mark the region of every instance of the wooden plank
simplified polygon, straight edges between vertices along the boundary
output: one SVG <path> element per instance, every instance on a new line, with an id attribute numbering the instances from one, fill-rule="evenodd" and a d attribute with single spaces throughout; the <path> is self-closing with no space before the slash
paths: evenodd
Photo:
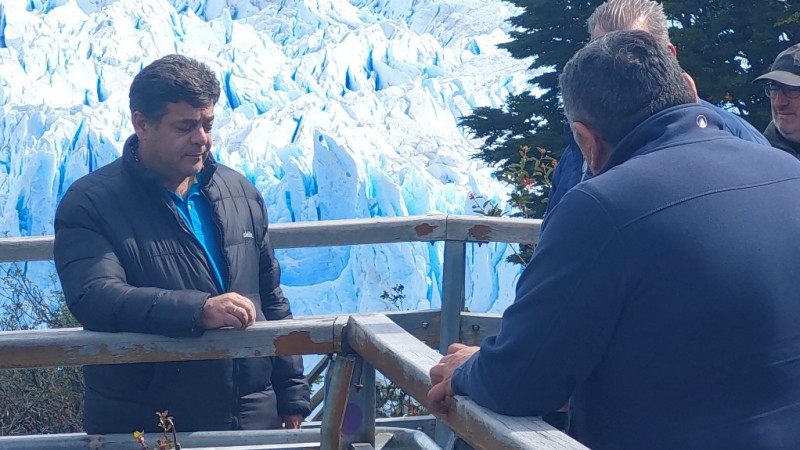
<path id="1" fill-rule="evenodd" d="M 449 240 L 473 242 L 498 242 L 531 243 L 538 241 L 541 220 L 476 216 L 440 215 L 422 215 L 418 216 L 396 217 L 308 222 L 280 223 L 270 225 L 270 232 L 275 248 L 296 248 L 408 242 L 427 242 Z M 44 261 L 53 259 L 53 235 L 47 236 L 0 238 L 0 262 Z"/>
<path id="2" fill-rule="evenodd" d="M 441 316 L 441 310 L 416 310 L 418 311 L 386 312 L 384 314 L 406 331 L 433 348 L 439 348 Z M 470 345 L 479 345 L 481 341 L 487 337 L 496 335 L 499 331 L 502 315 L 497 313 L 480 313 L 462 312 L 461 316 L 459 337 L 458 341 Z"/>
<path id="3" fill-rule="evenodd" d="M 0 239 L 0 262 L 35 261 L 45 261 L 53 259 L 53 244 L 54 238 L 51 234 L 47 236 L 4 238 Z"/>
<path id="4" fill-rule="evenodd" d="M 521 218 L 460 216 L 449 215 L 447 219 L 447 240 L 474 242 L 496 242 L 519 243 L 537 243 L 539 238 L 542 219 L 525 219 Z"/>
<path id="5" fill-rule="evenodd" d="M 280 445 L 284 448 L 291 445 L 304 444 L 308 447 L 297 447 L 300 448 L 314 447 L 320 440 L 319 429 L 302 429 L 298 430 L 236 431 L 192 432 L 178 432 L 178 440 L 185 449 L 212 448 L 216 447 L 228 449 L 232 447 L 253 446 Z M 82 433 L 15 436 L 0 437 L 0 450 L 129 450 L 137 447 L 137 443 L 131 434 L 89 435 Z M 150 445 L 154 446 L 159 433 L 147 434 L 146 438 Z M 179 417 L 176 424 L 179 428 Z"/>
<path id="6" fill-rule="evenodd" d="M 381 217 L 366 219 L 356 219 L 310 222 L 279 223 L 270 225 L 269 231 L 275 248 L 291 248 L 337 246 L 366 244 L 412 242 L 428 242 L 444 240 L 446 232 L 446 215 L 421 215 L 404 217 Z"/>
<path id="7" fill-rule="evenodd" d="M 493 313 L 461 313 L 461 319 L 460 340 L 458 341 L 468 345 L 479 345 L 484 338 L 498 334 L 500 327 L 502 315 Z"/>
<path id="8" fill-rule="evenodd" d="M 434 348 L 438 348 L 440 337 L 441 310 L 424 310 L 393 312 L 389 312 L 383 313 L 402 328 L 414 336 L 419 340 Z"/>
<path id="9" fill-rule="evenodd" d="M 339 343 L 333 342 L 336 334 L 340 334 L 343 322 L 336 323 L 336 317 L 322 319 L 308 318 L 283 321 L 260 322 L 245 330 L 209 330 L 202 337 L 182 338 L 171 338 L 158 335 L 131 333 L 109 333 L 85 331 L 79 328 L 0 332 L 0 369 L 66 366 L 97 364 L 237 358 L 279 355 L 325 354 L 335 352 Z"/>
<path id="10" fill-rule="evenodd" d="M 216 448 L 221 449 L 304 448 L 319 448 L 320 432 L 319 427 L 306 429 L 304 423 L 304 428 L 299 430 L 268 430 L 189 432 L 178 432 L 178 440 L 185 449 L 195 449 Z M 0 450 L 129 450 L 138 447 L 131 434 L 87 435 L 83 433 L 12 436 L 0 436 Z M 424 441 L 424 436 L 415 431 L 395 428 L 380 427 L 375 431 L 380 435 L 386 435 L 389 440 L 395 439 Z M 146 435 L 149 444 L 155 445 L 158 433 Z M 408 445 L 400 448 L 407 450 L 424 448 L 417 445 Z"/>
<path id="11" fill-rule="evenodd" d="M 383 315 L 351 316 L 345 331 L 349 345 L 405 391 L 427 407 L 427 392 L 431 386 L 429 371 L 432 366 L 438 363 L 440 355 L 417 340 Z M 581 444 L 537 418 L 525 418 L 502 416 L 479 406 L 466 397 L 457 396 L 453 400 L 448 415 L 436 415 L 458 434 L 478 450 L 527 449 L 586 449 Z"/>

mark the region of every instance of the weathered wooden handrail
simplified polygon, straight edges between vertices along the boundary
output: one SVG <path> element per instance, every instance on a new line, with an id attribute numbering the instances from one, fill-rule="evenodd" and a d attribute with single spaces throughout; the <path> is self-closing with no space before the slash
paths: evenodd
<path id="1" fill-rule="evenodd" d="M 384 315 L 355 315 L 350 317 L 345 332 L 346 343 L 361 356 L 423 405 L 429 406 L 426 395 L 431 386 L 429 371 L 442 356 L 423 344 Z M 456 396 L 447 415 L 437 416 L 471 445 L 479 450 L 528 449 L 544 448 L 549 449 L 586 449 L 581 444 L 537 418 L 519 418 L 499 415 L 479 406 L 465 397 Z"/>
<path id="2" fill-rule="evenodd" d="M 275 248 L 292 248 L 338 246 L 387 243 L 445 241 L 528 243 L 538 242 L 541 220 L 451 215 L 423 215 L 421 216 L 338 220 L 310 222 L 279 223 L 270 225 L 270 232 Z M 0 262 L 35 261 L 53 260 L 53 236 L 4 238 L 0 238 Z"/>
<path id="3" fill-rule="evenodd" d="M 350 316 L 329 316 L 304 317 L 291 321 L 260 322 L 245 330 L 209 330 L 202 337 L 184 338 L 171 338 L 159 335 L 130 333 L 105 333 L 86 331 L 79 328 L 16 331 L 0 332 L 0 369 L 25 368 L 186 360 L 235 358 L 295 354 L 328 354 L 340 351 L 342 329 Z M 438 346 L 440 315 L 436 310 L 387 313 L 403 329 L 418 336 L 430 346 Z M 484 337 L 495 334 L 499 328 L 500 316 L 495 314 L 464 313 L 462 317 L 461 341 L 473 345 L 479 343 Z"/>
<path id="4" fill-rule="evenodd" d="M 85 331 L 79 328 L 0 332 L 0 369 L 26 368 L 102 364 L 235 358 L 281 355 L 320 354 L 334 353 L 340 350 L 340 333 L 345 321 L 334 316 L 322 318 L 303 318 L 295 320 L 267 322 L 259 322 L 245 330 L 209 330 L 202 337 L 182 338 L 173 338 L 157 335 L 133 333 L 108 333 Z"/>
<path id="5" fill-rule="evenodd" d="M 221 449 L 233 447 L 238 450 L 256 450 L 265 448 L 296 449 L 308 449 L 319 448 L 320 434 L 319 423 L 297 430 L 253 430 L 194 432 L 178 432 L 178 440 L 186 449 Z M 132 449 L 138 447 L 130 434 L 88 435 L 82 433 L 11 436 L 0 437 L 0 450 L 111 450 Z M 392 441 L 392 448 L 414 449 L 431 448 L 413 445 L 413 441 L 426 437 L 422 433 L 393 426 L 381 426 L 376 429 L 376 434 L 384 435 Z M 412 445 L 402 445 L 410 441 Z M 386 419 L 380 423 L 388 423 Z"/>

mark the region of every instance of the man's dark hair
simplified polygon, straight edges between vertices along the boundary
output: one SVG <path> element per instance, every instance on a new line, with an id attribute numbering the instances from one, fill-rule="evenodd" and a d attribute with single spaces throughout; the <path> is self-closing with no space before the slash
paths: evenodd
<path id="1" fill-rule="evenodd" d="M 639 124 L 654 114 L 673 106 L 696 102 L 695 95 L 684 78 L 678 62 L 665 46 L 649 33 L 637 30 L 611 32 L 600 38 L 592 41 L 576 53 L 565 66 L 559 78 L 559 83 L 566 116 L 572 122 L 581 122 L 600 135 L 609 145 L 615 145 Z"/>
<path id="2" fill-rule="evenodd" d="M 131 114 L 138 111 L 151 123 L 158 123 L 165 114 L 168 103 L 185 102 L 196 108 L 216 103 L 220 95 L 220 85 L 213 71 L 205 64 L 193 59 L 180 55 L 172 54 L 161 58 L 151 63 L 135 76 L 130 88 L 129 94 Z"/>

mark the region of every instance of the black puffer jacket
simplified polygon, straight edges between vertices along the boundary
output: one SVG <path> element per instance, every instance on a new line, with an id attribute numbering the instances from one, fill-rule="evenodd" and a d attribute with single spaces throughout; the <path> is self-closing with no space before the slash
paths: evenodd
<path id="1" fill-rule="evenodd" d="M 206 299 L 222 292 L 205 253 L 177 211 L 158 176 L 139 162 L 136 153 L 138 141 L 135 135 L 128 139 L 121 158 L 76 181 L 67 191 L 57 209 L 55 221 L 55 262 L 69 309 L 88 331 L 153 333 L 170 336 L 200 336 L 204 331 L 195 324 Z M 298 357 L 269 357 L 247 359 L 90 366 L 85 367 L 84 429 L 89 433 L 130 432 L 143 429 L 156 431 L 156 411 L 168 409 L 180 431 L 279 428 L 279 415 L 309 414 L 309 388 L 303 377 L 302 360 Z M 200 176 L 203 191 L 211 206 L 228 269 L 227 290 L 244 295 L 255 303 L 258 321 L 292 318 L 290 307 L 279 286 L 280 272 L 267 231 L 267 217 L 263 200 L 253 185 L 238 173 L 209 159 Z"/>

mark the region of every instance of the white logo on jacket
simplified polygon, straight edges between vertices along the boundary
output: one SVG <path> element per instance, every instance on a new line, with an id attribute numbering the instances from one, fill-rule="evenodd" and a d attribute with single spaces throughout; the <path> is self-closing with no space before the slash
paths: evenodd
<path id="1" fill-rule="evenodd" d="M 243 238 L 248 238 L 253 239 L 254 237 L 253 233 L 249 231 L 247 231 L 243 233 Z"/>

